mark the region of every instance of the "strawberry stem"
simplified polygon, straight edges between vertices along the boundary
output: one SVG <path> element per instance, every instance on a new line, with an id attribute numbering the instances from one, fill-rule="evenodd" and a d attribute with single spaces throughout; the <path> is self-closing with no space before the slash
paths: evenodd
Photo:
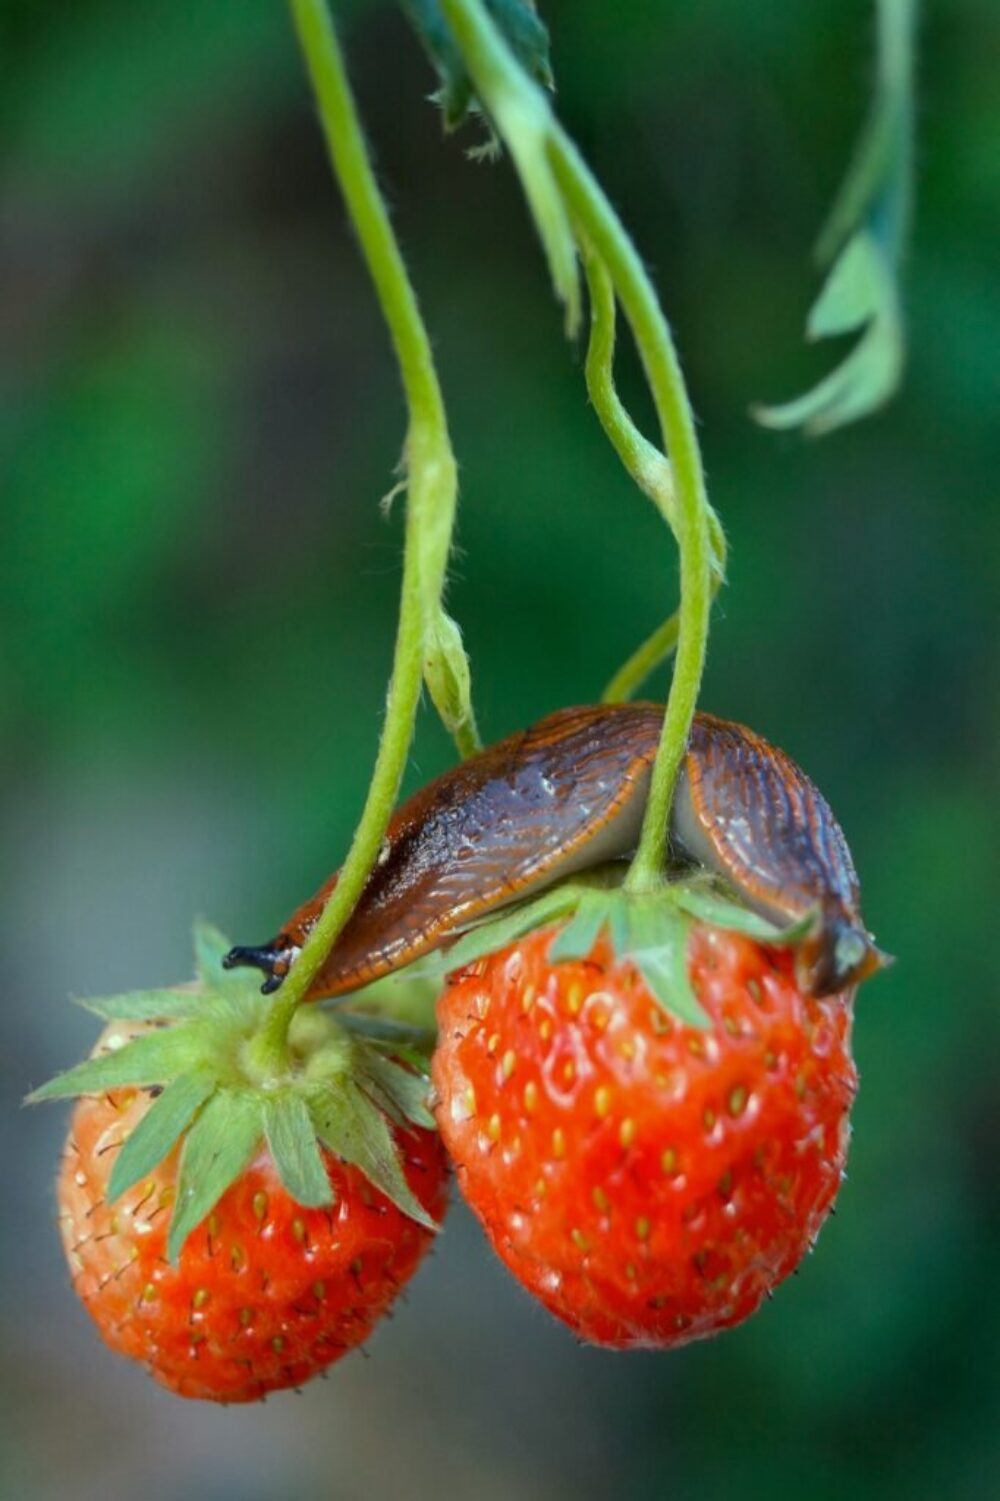
<path id="1" fill-rule="evenodd" d="M 634 483 L 651 500 L 675 535 L 676 506 L 672 473 L 666 456 L 640 432 L 618 396 L 614 381 L 614 361 L 616 330 L 616 294 L 607 268 L 578 226 L 577 235 L 587 281 L 590 306 L 590 334 L 585 365 L 585 377 L 590 401 L 607 436 Z M 676 650 L 680 621 L 679 611 L 674 611 L 631 655 L 605 687 L 602 702 L 619 702 L 631 698 L 652 672 Z M 714 555 L 712 577 L 713 593 L 717 592 L 724 580 L 727 547 L 724 532 L 714 510 L 710 509 L 709 524 Z"/>
<path id="2" fill-rule="evenodd" d="M 672 482 L 669 495 L 662 488 L 658 500 L 677 539 L 680 555 L 681 595 L 677 626 L 676 661 L 638 850 L 625 884 L 632 891 L 654 888 L 662 879 L 670 808 L 696 705 L 705 659 L 717 550 L 693 414 L 673 340 L 655 290 L 630 238 L 604 192 L 553 113 L 546 95 L 521 67 L 481 0 L 441 0 L 441 6 L 480 100 L 510 152 L 519 173 L 547 255 L 556 289 L 566 306 L 569 326 L 574 325 L 577 302 L 576 248 L 598 260 L 632 330 L 656 410 Z M 624 427 L 621 406 L 607 409 L 602 419 L 627 466 L 648 460 L 648 445 L 637 447 L 632 426 Z M 597 272 L 599 298 L 604 289 Z"/>
<path id="3" fill-rule="evenodd" d="M 324 0 L 289 0 L 292 16 L 313 87 L 330 158 L 392 339 L 409 413 L 403 461 L 407 494 L 403 572 L 398 628 L 384 724 L 367 798 L 336 887 L 283 984 L 259 1047 L 263 1059 L 280 1067 L 291 1020 L 355 906 L 377 857 L 399 789 L 412 739 L 423 679 L 462 756 L 472 753 L 479 744 L 469 692 L 469 671 L 458 628 L 443 611 L 442 600 L 457 498 L 457 470 L 429 340 L 396 238 L 372 169 L 340 49 Z"/>

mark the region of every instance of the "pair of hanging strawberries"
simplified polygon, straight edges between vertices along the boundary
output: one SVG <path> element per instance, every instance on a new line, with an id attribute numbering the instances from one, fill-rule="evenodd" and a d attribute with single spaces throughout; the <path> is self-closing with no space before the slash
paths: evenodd
<path id="1" fill-rule="evenodd" d="M 663 886 L 635 893 L 621 882 L 638 837 L 664 712 L 653 704 L 567 709 L 469 759 L 416 794 L 395 814 L 376 870 L 279 1048 L 270 1028 L 282 981 L 321 911 L 336 876 L 263 948 L 233 948 L 206 926 L 196 932 L 197 980 L 191 985 L 85 1003 L 108 1022 L 92 1058 L 35 1092 L 35 1100 L 78 1095 L 57 1185 L 61 1230 L 74 1285 L 107 1341 L 180 1395 L 240 1403 L 305 1381 L 364 1340 L 418 1266 L 444 1216 L 449 1163 L 497 1253 L 523 1285 L 583 1339 L 618 1348 L 675 1346 L 739 1323 L 802 1261 L 833 1204 L 843 1173 L 857 1077 L 849 1047 L 854 988 L 884 962 L 861 921 L 858 884 L 845 839 L 824 798 L 789 757 L 740 725 L 696 715 L 673 805 Z M 437 1034 L 387 1018 L 417 1004 L 438 976 Z M 262 991 L 245 966 L 267 972 Z"/>

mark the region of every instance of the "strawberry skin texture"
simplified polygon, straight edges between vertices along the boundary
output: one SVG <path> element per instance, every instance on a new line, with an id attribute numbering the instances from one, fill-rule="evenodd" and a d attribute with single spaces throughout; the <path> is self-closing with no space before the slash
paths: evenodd
<path id="1" fill-rule="evenodd" d="M 738 1324 L 801 1262 L 831 1208 L 843 1175 L 857 1075 L 849 1049 L 853 993 L 813 1000 L 797 989 L 791 951 L 767 949 L 738 933 L 697 924 L 689 936 L 687 959 L 692 986 L 713 1025 L 704 1031 L 683 1024 L 657 1004 L 632 963 L 618 960 L 602 937 L 585 960 L 551 964 L 546 955 L 555 930 L 541 931 L 453 976 L 438 1003 L 439 1041 L 433 1066 L 439 1129 L 456 1166 L 460 1186 L 503 1262 L 526 1288 L 584 1340 L 616 1348 L 676 1346 Z"/>
<path id="2" fill-rule="evenodd" d="M 146 1179 L 109 1206 L 105 1192 L 118 1147 L 152 1103 L 148 1090 L 122 1090 L 80 1100 L 76 1105 L 57 1184 L 61 1235 L 75 1288 L 111 1349 L 145 1364 L 158 1381 L 180 1396 L 230 1403 L 252 1401 L 278 1389 L 300 1385 L 364 1341 L 416 1269 L 434 1237 L 373 1189 L 361 1173 L 324 1150 L 323 1157 L 336 1198 L 332 1209 L 303 1208 L 289 1198 L 264 1148 L 185 1243 L 175 1266 L 166 1260 L 166 1230 L 175 1190 L 178 1156 L 176 1150 Z M 437 1133 L 415 1129 L 397 1132 L 410 1188 L 436 1221 L 445 1211 L 447 1164 Z"/>

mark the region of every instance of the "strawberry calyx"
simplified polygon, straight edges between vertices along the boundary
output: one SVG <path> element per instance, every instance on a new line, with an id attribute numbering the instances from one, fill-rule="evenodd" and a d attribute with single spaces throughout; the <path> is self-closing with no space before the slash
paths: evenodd
<path id="1" fill-rule="evenodd" d="M 302 1007 L 293 1018 L 279 1067 L 263 1067 L 257 1041 L 265 1031 L 271 1004 L 246 976 L 225 971 L 221 964 L 230 942 L 204 922 L 195 929 L 196 981 L 190 984 L 80 1002 L 110 1024 L 100 1053 L 50 1080 L 27 1097 L 30 1103 L 126 1088 L 148 1088 L 155 1096 L 148 1111 L 119 1150 L 107 1195 L 112 1202 L 145 1177 L 180 1145 L 177 1189 L 167 1240 L 168 1259 L 175 1262 L 188 1236 L 266 1144 L 284 1188 L 303 1207 L 331 1206 L 335 1196 L 321 1155 L 324 1148 L 355 1167 L 401 1211 L 428 1229 L 438 1229 L 408 1186 L 394 1130 L 436 1129 L 427 1105 L 426 1033 L 363 1011 Z"/>
<path id="2" fill-rule="evenodd" d="M 582 878 L 571 879 L 468 930 L 446 951 L 413 967 L 418 973 L 442 976 L 463 969 L 490 954 L 507 947 L 538 928 L 558 922 L 560 928 L 548 951 L 553 963 L 587 958 L 601 932 L 606 932 L 616 957 L 634 962 L 655 999 L 662 1008 L 688 1025 L 708 1030 L 712 1022 L 697 998 L 689 978 L 687 958 L 689 934 L 697 922 L 736 931 L 767 945 L 780 948 L 797 946 L 814 932 L 819 920 L 819 909 L 811 909 L 796 922 L 780 927 L 737 902 L 717 878 L 702 873 L 664 882 L 652 891 L 633 892 L 622 884 L 621 867 L 609 867 Z"/>

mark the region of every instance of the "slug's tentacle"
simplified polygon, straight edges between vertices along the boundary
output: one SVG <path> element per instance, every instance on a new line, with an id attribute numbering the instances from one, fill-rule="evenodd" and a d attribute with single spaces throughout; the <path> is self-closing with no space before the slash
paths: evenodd
<path id="1" fill-rule="evenodd" d="M 442 945 L 475 920 L 573 874 L 632 855 L 637 843 L 663 718 L 663 707 L 639 703 L 566 709 L 498 743 L 441 776 L 408 800 L 392 819 L 376 869 L 309 994 L 312 1000 L 358 988 Z M 799 979 L 809 993 L 823 994 L 856 982 L 883 962 L 860 919 L 858 883 L 846 841 L 824 798 L 792 760 L 748 729 L 708 715 L 696 715 L 670 823 L 672 854 L 724 876 L 753 909 L 778 920 L 794 920 L 815 909 L 817 924 L 798 952 Z M 310 931 L 338 878 L 334 875 L 269 945 L 232 950 L 227 965 L 254 964 L 266 972 L 265 989 L 276 989 Z"/>

